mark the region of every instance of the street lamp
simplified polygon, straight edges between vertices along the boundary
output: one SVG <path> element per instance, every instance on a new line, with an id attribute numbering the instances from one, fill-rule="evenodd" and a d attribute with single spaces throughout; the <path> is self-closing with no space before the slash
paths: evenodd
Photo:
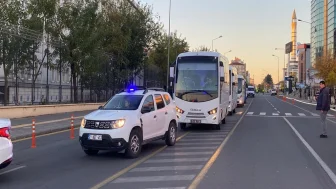
<path id="1" fill-rule="evenodd" d="M 298 20 L 298 21 L 303 22 L 310 24 L 312 23 L 310 22 L 299 19 Z"/>
<path id="2" fill-rule="evenodd" d="M 171 0 L 169 0 L 169 22 L 168 37 L 168 47 L 167 58 L 168 56 L 167 61 L 167 75 L 166 90 L 168 91 L 169 82 L 169 78 L 170 62 L 170 34 L 171 36 L 170 32 L 170 28 L 171 16 Z"/>
<path id="3" fill-rule="evenodd" d="M 225 51 L 224 55 L 228 53 L 232 52 L 232 50 L 230 50 L 226 52 Z"/>
<path id="4" fill-rule="evenodd" d="M 278 60 L 278 83 L 280 83 L 279 76 L 279 57 L 273 54 L 272 56 L 276 57 Z"/>
<path id="5" fill-rule="evenodd" d="M 216 40 L 223 37 L 222 36 L 222 35 L 212 40 L 212 52 L 213 50 L 213 44 L 214 40 Z"/>

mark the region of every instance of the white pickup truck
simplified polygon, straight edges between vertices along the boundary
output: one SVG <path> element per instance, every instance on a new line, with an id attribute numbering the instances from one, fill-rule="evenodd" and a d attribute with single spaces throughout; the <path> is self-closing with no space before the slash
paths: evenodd
<path id="1" fill-rule="evenodd" d="M 254 99 L 255 93 L 255 87 L 253 86 L 248 86 L 246 93 L 247 93 L 247 97 L 253 97 Z"/>

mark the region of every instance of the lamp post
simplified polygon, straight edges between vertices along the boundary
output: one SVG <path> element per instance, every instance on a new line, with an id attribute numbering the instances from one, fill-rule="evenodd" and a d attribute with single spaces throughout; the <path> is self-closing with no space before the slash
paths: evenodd
<path id="1" fill-rule="evenodd" d="M 168 33 L 168 45 L 167 50 L 168 48 L 167 57 L 167 78 L 166 87 L 166 91 L 168 91 L 169 82 L 169 78 L 170 62 L 170 35 L 171 37 L 170 30 L 171 14 L 171 0 L 169 0 L 169 24 L 168 28 L 169 26 Z"/>
<path id="2" fill-rule="evenodd" d="M 212 40 L 212 52 L 213 50 L 213 44 L 214 40 L 216 40 L 223 37 L 222 36 L 222 35 Z"/>
<path id="3" fill-rule="evenodd" d="M 232 50 L 230 50 L 226 52 L 225 51 L 224 55 L 228 53 L 232 52 Z"/>
<path id="4" fill-rule="evenodd" d="M 273 54 L 272 56 L 276 57 L 278 60 L 278 83 L 280 83 L 279 76 L 279 57 Z"/>

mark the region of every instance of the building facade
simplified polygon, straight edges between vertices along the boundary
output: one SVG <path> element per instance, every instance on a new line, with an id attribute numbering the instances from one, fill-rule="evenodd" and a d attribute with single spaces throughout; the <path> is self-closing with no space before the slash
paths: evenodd
<path id="1" fill-rule="evenodd" d="M 302 44 L 298 46 L 298 57 L 299 55 L 298 62 L 298 83 L 307 84 L 307 71 L 310 67 L 311 64 L 310 59 L 310 44 Z"/>
<path id="2" fill-rule="evenodd" d="M 231 61 L 230 65 L 235 67 L 236 69 L 237 67 L 238 74 L 243 76 L 246 77 L 246 64 L 240 59 L 236 57 L 235 58 L 235 59 Z"/>
<path id="3" fill-rule="evenodd" d="M 335 8 L 336 0 L 312 0 L 311 3 L 311 55 L 311 60 L 312 66 L 316 61 L 316 59 L 329 51 L 333 53 L 335 52 L 336 44 L 335 36 L 336 18 L 335 13 Z"/>

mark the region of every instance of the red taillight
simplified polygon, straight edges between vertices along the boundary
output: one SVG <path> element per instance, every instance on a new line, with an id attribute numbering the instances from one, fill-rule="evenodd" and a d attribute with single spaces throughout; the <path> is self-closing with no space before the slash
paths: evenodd
<path id="1" fill-rule="evenodd" d="M 0 137 L 4 137 L 10 139 L 10 135 L 9 130 L 8 128 L 0 128 Z"/>

